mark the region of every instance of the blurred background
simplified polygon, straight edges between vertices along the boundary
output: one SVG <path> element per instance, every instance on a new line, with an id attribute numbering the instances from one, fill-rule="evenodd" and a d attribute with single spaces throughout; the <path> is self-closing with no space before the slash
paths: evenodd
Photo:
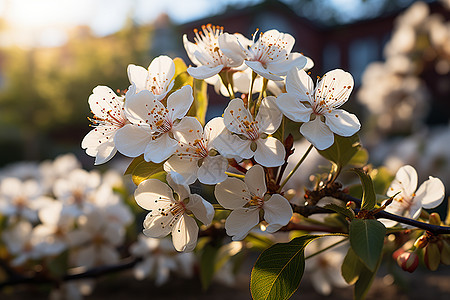
<path id="1" fill-rule="evenodd" d="M 389 138 L 423 133 L 425 127 L 440 126 L 448 133 L 450 82 L 449 18 L 448 1 L 376 0 L 250 0 L 196 1 L 48 0 L 1 0 L 0 8 L 0 167 L 17 160 L 40 160 L 73 151 L 88 166 L 94 160 L 83 153 L 79 143 L 90 128 L 87 117 L 91 116 L 87 102 L 93 88 L 98 85 L 106 85 L 114 89 L 125 90 L 128 86 L 126 67 L 131 63 L 147 67 L 153 58 L 162 54 L 182 57 L 189 64 L 182 43 L 182 35 L 186 33 L 192 41 L 193 29 L 207 23 L 222 25 L 228 33 L 240 32 L 249 37 L 258 28 L 263 31 L 273 28 L 292 34 L 296 39 L 295 49 L 314 59 L 313 76 L 322 75 L 328 70 L 339 67 L 352 73 L 356 82 L 356 89 L 348 105 L 362 120 L 365 146 L 372 147 Z M 226 101 L 211 90 L 210 118 L 221 113 Z M 383 149 L 374 158 L 380 160 L 392 151 Z"/>

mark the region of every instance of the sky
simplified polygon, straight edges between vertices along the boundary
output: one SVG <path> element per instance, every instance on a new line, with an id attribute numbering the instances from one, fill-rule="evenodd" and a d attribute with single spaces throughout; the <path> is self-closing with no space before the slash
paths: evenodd
<path id="1" fill-rule="evenodd" d="M 97 36 L 102 36 L 114 33 L 123 27 L 128 17 L 132 17 L 138 24 L 152 23 L 161 13 L 167 13 L 174 23 L 183 23 L 220 13 L 227 6 L 249 5 L 261 2 L 260 0 L 129 0 L 0 0 L 0 17 L 7 22 L 7 30 L 0 31 L 0 46 L 15 44 L 23 46 L 57 46 L 63 44 L 67 39 L 67 31 L 72 27 L 78 25 L 89 25 Z M 356 9 L 355 4 L 360 0 L 329 0 L 343 9 Z"/>

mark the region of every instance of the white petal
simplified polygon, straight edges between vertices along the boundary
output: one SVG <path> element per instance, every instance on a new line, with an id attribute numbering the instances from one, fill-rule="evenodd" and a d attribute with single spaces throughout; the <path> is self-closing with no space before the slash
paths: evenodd
<path id="1" fill-rule="evenodd" d="M 353 78 L 351 74 L 340 69 L 336 69 L 326 73 L 319 82 L 316 88 L 315 97 L 317 101 L 321 101 L 321 99 L 327 99 L 327 105 L 331 106 L 335 108 L 339 107 L 347 101 L 353 88 L 354 84 Z"/>
<path id="2" fill-rule="evenodd" d="M 225 225 L 226 231 L 229 236 L 232 236 L 232 240 L 241 240 L 245 238 L 251 229 L 252 229 L 259 224 L 259 209 L 248 209 L 242 208 L 244 209 L 237 209 L 232 211 L 226 220 Z"/>
<path id="3" fill-rule="evenodd" d="M 204 65 L 196 67 L 190 67 L 186 70 L 191 76 L 197 79 L 205 79 L 213 76 L 216 75 L 223 69 L 224 65 L 219 65 L 214 67 L 210 67 L 206 65 Z"/>
<path id="4" fill-rule="evenodd" d="M 114 138 L 116 147 L 119 152 L 126 156 L 131 157 L 136 157 L 143 154 L 148 144 L 151 140 L 151 135 L 148 128 L 146 128 L 130 124 L 127 124 L 118 131 L 116 133 Z"/>
<path id="5" fill-rule="evenodd" d="M 140 66 L 137 66 L 133 64 L 129 64 L 127 70 L 128 76 L 130 83 L 135 85 L 136 89 L 136 93 L 146 89 L 146 84 L 148 76 L 148 71 L 144 68 Z"/>
<path id="6" fill-rule="evenodd" d="M 416 192 L 415 201 L 419 201 L 422 205 L 422 207 L 427 209 L 434 208 L 440 205 L 444 199 L 445 193 L 445 189 L 444 185 L 440 179 L 430 176 L 428 180 L 423 183 Z"/>
<path id="7" fill-rule="evenodd" d="M 213 219 L 215 211 L 211 203 L 210 203 L 204 199 L 199 195 L 195 194 L 191 194 L 189 197 L 189 201 L 186 205 L 186 208 L 191 211 L 197 219 L 201 221 L 204 225 L 209 226 L 211 223 Z"/>
<path id="8" fill-rule="evenodd" d="M 296 122 L 308 122 L 312 113 L 312 109 L 305 106 L 298 97 L 297 95 L 288 93 L 281 93 L 277 98 L 276 102 L 279 108 L 283 113 L 287 117 L 292 120 Z"/>
<path id="9" fill-rule="evenodd" d="M 211 148 L 214 142 L 214 141 L 222 132 L 226 128 L 222 117 L 217 117 L 212 119 L 205 125 L 204 136 L 205 138 L 208 142 L 208 148 Z"/>
<path id="10" fill-rule="evenodd" d="M 183 177 L 184 183 L 189 185 L 194 183 L 197 179 L 197 173 L 199 168 L 196 160 L 182 159 L 185 158 L 180 156 L 174 155 L 167 160 L 164 164 L 164 169 L 167 173 L 172 171 L 179 174 Z"/>
<path id="11" fill-rule="evenodd" d="M 161 238 L 167 236 L 172 230 L 172 226 L 169 225 L 173 223 L 173 217 L 171 213 L 167 215 L 156 215 L 152 213 L 148 213 L 146 217 L 143 224 L 144 228 L 143 232 L 146 236 L 154 238 Z"/>
<path id="12" fill-rule="evenodd" d="M 319 150 L 323 150 L 329 148 L 334 142 L 334 137 L 333 133 L 325 123 L 321 121 L 319 116 L 314 120 L 304 123 L 300 128 L 301 134 Z"/>
<path id="13" fill-rule="evenodd" d="M 233 209 L 242 208 L 248 201 L 245 199 L 250 199 L 251 195 L 246 184 L 243 181 L 236 178 L 229 178 L 224 181 L 216 185 L 214 193 L 217 200 L 220 205 L 227 209 Z"/>
<path id="14" fill-rule="evenodd" d="M 106 119 L 108 116 L 108 112 L 112 110 L 115 111 L 120 111 L 123 104 L 123 98 L 116 95 L 112 89 L 106 86 L 98 86 L 93 89 L 93 94 L 90 95 L 88 101 L 91 110 L 94 115 L 102 119 Z"/>
<path id="15" fill-rule="evenodd" d="M 224 130 L 221 134 L 216 137 L 213 143 L 212 147 L 219 151 L 221 155 L 227 158 L 233 158 L 240 157 L 238 158 L 248 159 L 253 157 L 254 153 L 251 149 L 251 145 L 252 141 L 247 139 L 247 140 L 242 139 L 238 136 L 233 134 L 228 130 Z"/>
<path id="16" fill-rule="evenodd" d="M 178 194 L 179 198 L 180 201 L 189 198 L 190 194 L 190 190 L 188 185 L 181 183 L 184 181 L 183 178 L 180 178 L 180 175 L 176 173 L 168 173 L 166 177 L 167 182 L 174 191 L 174 192 Z"/>
<path id="17" fill-rule="evenodd" d="M 144 155 L 145 161 L 151 161 L 155 163 L 161 163 L 172 155 L 177 149 L 178 145 L 177 141 L 170 137 L 168 133 L 164 133 L 155 139 L 149 141 L 145 149 Z"/>
<path id="18" fill-rule="evenodd" d="M 418 180 L 417 172 L 413 167 L 409 165 L 405 165 L 398 170 L 396 174 L 395 178 L 391 184 L 386 194 L 390 197 L 394 195 L 399 191 L 403 192 L 397 196 L 411 198 L 415 191 L 416 191 Z"/>
<path id="19" fill-rule="evenodd" d="M 265 201 L 263 206 L 264 214 L 264 219 L 269 225 L 267 228 L 267 232 L 272 233 L 278 230 L 282 227 L 288 224 L 291 218 L 293 213 L 292 208 L 288 201 L 282 196 L 278 194 L 274 194 L 269 200 Z"/>
<path id="20" fill-rule="evenodd" d="M 113 126 L 99 126 L 92 130 L 83 138 L 81 146 L 85 149 L 87 154 L 96 158 L 95 163 L 96 165 L 104 163 L 108 161 L 115 155 L 116 151 L 115 142 L 113 138 L 116 132 L 117 127 Z"/>
<path id="21" fill-rule="evenodd" d="M 302 55 L 299 53 L 291 53 L 288 57 L 288 59 L 286 59 L 270 62 L 267 63 L 267 68 L 269 72 L 278 75 L 285 76 L 292 68 L 296 68 L 303 69 L 307 63 L 307 59 Z"/>
<path id="22" fill-rule="evenodd" d="M 127 92 L 127 96 L 124 107 L 125 109 L 125 113 L 129 121 L 135 124 L 146 125 L 155 122 L 153 114 L 149 112 L 153 111 L 164 111 L 165 109 L 164 105 L 158 101 L 155 97 L 149 90 L 143 90 L 136 94 L 128 93 Z"/>
<path id="23" fill-rule="evenodd" d="M 204 160 L 198 171 L 197 175 L 200 182 L 204 184 L 207 184 L 211 185 L 216 184 L 223 181 L 227 179 L 227 175 L 225 173 L 228 167 L 228 160 L 220 155 L 215 156 L 207 156 Z M 192 168 L 191 171 L 192 173 Z"/>
<path id="24" fill-rule="evenodd" d="M 237 37 L 238 36 L 227 33 L 223 33 L 218 37 L 218 41 L 220 49 L 224 54 L 224 55 L 233 60 L 235 65 L 241 65 L 246 57 L 244 49 L 239 42 Z"/>
<path id="25" fill-rule="evenodd" d="M 197 45 L 193 43 L 188 41 L 187 36 L 185 33 L 183 36 L 183 44 L 185 48 L 187 54 L 189 58 L 192 62 L 193 63 L 198 66 L 202 64 L 199 62 L 194 54 L 197 50 Z"/>
<path id="26" fill-rule="evenodd" d="M 244 181 L 247 186 L 249 191 L 253 194 L 261 198 L 263 197 L 267 190 L 266 185 L 266 178 L 264 170 L 260 165 L 254 165 L 254 166 L 250 168 L 247 172 L 245 176 Z"/>
<path id="27" fill-rule="evenodd" d="M 182 142 L 182 143 L 186 144 L 190 142 L 193 143 L 196 139 L 200 140 L 203 135 L 203 128 L 199 121 L 194 117 L 184 117 L 177 125 L 173 126 L 172 131 L 174 135 L 177 140 Z"/>
<path id="28" fill-rule="evenodd" d="M 157 91 L 156 95 L 158 100 L 162 100 L 173 85 L 172 80 L 175 74 L 175 65 L 172 59 L 167 56 L 162 55 L 155 58 L 151 63 L 148 68 L 149 80 L 153 81 L 153 78 L 156 78 L 156 82 L 153 82 L 157 89 L 152 89 L 152 87 L 147 87 L 154 93 Z"/>
<path id="29" fill-rule="evenodd" d="M 260 63 L 262 62 L 256 61 L 245 61 L 245 64 L 249 67 L 256 73 L 261 76 L 267 79 L 275 81 L 279 81 L 283 80 L 283 78 L 275 74 L 273 74 Z"/>
<path id="30" fill-rule="evenodd" d="M 284 163 L 285 159 L 285 155 L 286 155 L 284 146 L 279 140 L 272 137 L 268 137 L 265 139 L 261 139 L 261 138 L 256 141 L 257 146 L 256 151 L 254 157 L 255 161 L 264 166 L 269 167 L 273 167 L 280 166 Z"/>
<path id="31" fill-rule="evenodd" d="M 311 98 L 314 92 L 314 84 L 311 78 L 304 70 L 296 68 L 292 68 L 288 73 L 286 77 L 286 90 L 288 94 L 293 94 L 297 101 L 303 101 L 312 102 Z"/>
<path id="32" fill-rule="evenodd" d="M 341 136 L 345 136 L 346 137 L 351 136 L 359 130 L 361 126 L 359 121 L 357 117 L 353 114 L 351 114 L 341 109 L 336 109 L 329 113 L 325 113 L 325 124 L 329 127 L 331 131 Z"/>
<path id="33" fill-rule="evenodd" d="M 235 133 L 240 134 L 247 136 L 246 129 L 242 123 L 243 122 L 252 122 L 253 118 L 249 111 L 245 107 L 242 99 L 237 98 L 230 101 L 224 112 L 224 123 L 228 130 Z"/>
<path id="34" fill-rule="evenodd" d="M 171 117 L 172 122 L 185 116 L 192 104 L 194 99 L 193 96 L 192 87 L 189 85 L 185 85 L 180 89 L 176 91 L 169 96 L 167 100 L 167 108 Z"/>
<path id="35" fill-rule="evenodd" d="M 193 251 L 197 243 L 198 232 L 198 228 L 197 224 L 194 219 L 189 216 L 185 215 L 179 219 L 179 220 L 175 225 L 172 231 L 172 239 L 175 249 L 180 252 L 185 251 Z"/>
<path id="36" fill-rule="evenodd" d="M 135 191 L 134 195 L 136 203 L 143 208 L 147 210 L 152 210 L 157 212 L 159 208 L 163 208 L 169 205 L 174 202 L 172 189 L 166 184 L 157 179 L 148 179 L 140 183 Z"/>
<path id="37" fill-rule="evenodd" d="M 272 96 L 269 96 L 261 100 L 261 104 L 259 110 L 255 119 L 258 123 L 259 131 L 269 134 L 273 134 L 277 130 L 281 123 L 282 119 L 282 114 L 276 103 L 276 98 Z"/>

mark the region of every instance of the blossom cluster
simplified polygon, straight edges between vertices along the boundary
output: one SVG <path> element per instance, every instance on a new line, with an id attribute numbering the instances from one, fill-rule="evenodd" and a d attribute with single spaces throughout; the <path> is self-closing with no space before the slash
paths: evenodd
<path id="1" fill-rule="evenodd" d="M 226 222 L 227 233 L 236 240 L 243 239 L 261 220 L 268 224 L 267 230 L 272 233 L 287 224 L 292 216 L 292 210 L 288 201 L 279 193 L 268 192 L 266 185 L 266 168 L 278 167 L 286 163 L 286 150 L 283 139 L 274 137 L 284 117 L 301 124 L 300 133 L 320 151 L 334 144 L 334 135 L 351 136 L 359 130 L 360 124 L 356 116 L 339 108 L 348 100 L 354 85 L 352 75 L 340 69 L 330 71 L 319 80 L 316 87 L 306 71 L 313 66 L 312 60 L 296 52 L 292 52 L 295 40 L 291 35 L 274 30 L 261 33 L 255 32 L 251 40 L 238 33 L 234 34 L 225 33 L 222 27 L 208 24 L 195 32 L 194 42 L 190 42 L 185 34 L 183 41 L 188 55 L 194 65 L 187 68 L 187 73 L 197 80 L 203 80 L 215 85 L 216 90 L 228 96 L 230 100 L 222 116 L 211 119 L 204 127 L 195 116 L 187 115 L 194 101 L 192 85 L 187 84 L 175 89 L 175 62 L 167 56 L 160 56 L 154 59 L 147 69 L 133 65 L 128 66 L 129 88 L 124 96 L 116 95 L 109 87 L 97 86 L 88 100 L 94 115 L 94 127 L 83 140 L 82 145 L 87 154 L 95 157 L 95 163 L 100 164 L 109 160 L 117 151 L 128 157 L 143 156 L 145 161 L 162 165 L 167 174 L 167 184 L 156 179 L 149 179 L 140 183 L 135 193 L 136 202 L 149 212 L 144 223 L 144 234 L 151 237 L 162 237 L 171 233 L 175 248 L 179 251 L 192 251 L 196 246 L 198 226 L 189 214 L 193 214 L 196 219 L 208 227 L 214 216 L 213 206 L 199 195 L 191 194 L 188 186 L 197 180 L 202 184 L 216 185 L 215 192 L 218 203 L 226 209 L 232 210 Z M 250 162 L 244 180 L 229 177 L 228 171 L 232 163 Z M 260 93 L 258 100 L 252 97 L 254 91 Z M 238 98 L 235 93 L 251 96 Z M 283 86 L 286 92 L 280 93 Z"/>

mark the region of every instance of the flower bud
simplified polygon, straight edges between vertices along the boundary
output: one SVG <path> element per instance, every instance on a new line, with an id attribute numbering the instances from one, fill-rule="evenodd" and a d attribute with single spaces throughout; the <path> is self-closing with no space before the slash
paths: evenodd
<path id="1" fill-rule="evenodd" d="M 400 256 L 405 253 L 405 249 L 404 251 L 403 247 L 400 248 L 393 252 L 392 257 L 395 260 L 397 260 L 399 257 Z"/>
<path id="2" fill-rule="evenodd" d="M 440 263 L 441 258 L 440 257 L 440 251 L 438 245 L 435 243 L 428 243 L 427 247 L 425 248 L 424 259 L 425 264 L 429 270 L 433 271 L 437 270 L 438 267 Z"/>
<path id="3" fill-rule="evenodd" d="M 450 265 L 450 241 L 445 239 L 443 239 L 443 240 L 440 256 L 441 254 L 441 263 L 445 265 Z"/>
<path id="4" fill-rule="evenodd" d="M 349 201 L 346 203 L 346 207 L 350 209 L 354 209 L 352 210 L 356 209 L 356 203 L 353 201 Z"/>
<path id="5" fill-rule="evenodd" d="M 427 246 L 428 242 L 427 236 L 423 235 L 421 236 L 415 241 L 414 246 L 417 248 L 423 248 Z"/>
<path id="6" fill-rule="evenodd" d="M 419 263 L 419 259 L 417 254 L 413 252 L 405 252 L 398 256 L 397 261 L 398 265 L 405 271 L 407 271 L 411 273 L 417 268 Z"/>
<path id="7" fill-rule="evenodd" d="M 431 213 L 429 217 L 429 224 L 436 225 L 441 225 L 441 219 L 439 214 L 437 213 Z"/>

